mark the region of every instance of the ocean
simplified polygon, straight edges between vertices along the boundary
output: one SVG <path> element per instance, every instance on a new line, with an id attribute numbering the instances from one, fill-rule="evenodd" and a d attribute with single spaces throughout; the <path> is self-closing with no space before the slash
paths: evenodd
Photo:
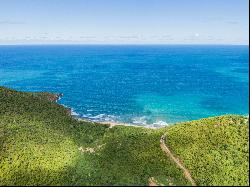
<path id="1" fill-rule="evenodd" d="M 46 91 L 64 94 L 59 103 L 72 108 L 74 115 L 93 121 L 119 122 L 147 126 L 162 126 L 179 122 L 226 114 L 239 114 L 248 115 L 249 111 L 249 46 L 217 45 L 34 45 L 26 46 L 19 45 L 15 46 L 0 46 L 0 86 L 4 86 L 22 91 Z"/>

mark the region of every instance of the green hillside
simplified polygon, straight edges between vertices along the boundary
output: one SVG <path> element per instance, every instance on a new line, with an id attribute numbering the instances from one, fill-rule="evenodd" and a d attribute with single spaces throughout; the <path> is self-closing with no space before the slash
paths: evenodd
<path id="1" fill-rule="evenodd" d="M 17 92 L 1 87 L 0 94 L 0 185 L 148 185 L 148 181 L 150 177 L 162 177 L 168 179 L 176 184 L 187 184 L 180 170 L 175 167 L 164 154 L 159 147 L 160 131 L 155 131 L 150 129 L 131 127 L 125 127 L 119 126 L 111 128 L 105 125 L 83 122 L 73 119 L 68 114 L 67 109 L 55 103 L 48 100 L 48 93 L 37 94 Z"/>
<path id="2" fill-rule="evenodd" d="M 185 165 L 191 172 L 194 178 L 199 185 L 249 185 L 249 180 L 248 176 L 249 168 L 249 132 L 248 119 L 241 116 L 220 116 L 222 117 L 209 118 L 180 124 L 173 126 L 167 130 L 166 137 L 166 143 L 176 155 L 178 155 Z"/>
<path id="3" fill-rule="evenodd" d="M 207 185 L 242 184 L 248 184 L 247 170 L 248 166 L 248 126 L 244 117 L 238 116 L 230 116 L 200 120 L 176 125 L 156 130 L 136 127 L 116 126 L 111 128 L 107 125 L 81 121 L 72 118 L 67 109 L 52 101 L 58 97 L 48 93 L 27 93 L 14 91 L 0 86 L 0 185 L 148 185 L 152 177 L 158 184 L 171 185 L 190 185 L 184 177 L 183 173 L 167 156 L 160 148 L 160 137 L 167 132 L 167 142 L 175 154 L 179 156 L 190 171 L 198 184 Z"/>

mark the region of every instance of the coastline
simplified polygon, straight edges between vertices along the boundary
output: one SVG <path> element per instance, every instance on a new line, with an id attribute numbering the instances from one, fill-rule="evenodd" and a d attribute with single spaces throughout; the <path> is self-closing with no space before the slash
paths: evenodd
<path id="1" fill-rule="evenodd" d="M 142 128 L 153 129 L 157 129 L 162 128 L 165 126 L 159 127 L 155 127 L 148 125 L 147 126 L 143 125 L 138 125 L 126 123 L 119 122 L 107 121 L 94 121 L 81 117 L 74 115 L 73 116 L 71 111 L 71 117 L 79 121 L 87 122 L 95 124 L 109 125 L 109 128 L 111 128 L 115 126 L 119 126 L 134 127 Z"/>
<path id="2" fill-rule="evenodd" d="M 60 104 L 58 105 L 61 105 L 69 111 L 70 111 L 69 114 L 71 117 L 79 121 L 81 121 L 96 124 L 109 125 L 110 127 L 111 128 L 115 126 L 119 126 L 134 127 L 150 129 L 159 129 L 164 128 L 168 126 L 174 125 L 176 124 L 170 124 L 163 126 L 151 126 L 154 124 L 143 125 L 145 124 L 137 125 L 129 123 L 118 122 L 110 121 L 93 121 L 89 119 L 82 117 L 81 117 L 71 108 L 67 106 Z M 188 121 L 180 122 L 179 124 L 185 123 L 187 122 L 198 121 L 204 119 L 212 118 L 215 117 L 219 117 L 217 116 L 212 116 L 210 117 L 204 118 Z M 237 115 L 245 117 L 247 120 L 248 122 L 249 120 L 249 114 L 244 115 L 236 114 L 227 114 L 230 115 Z M 225 115 L 220 115 L 223 116 Z"/>
<path id="3" fill-rule="evenodd" d="M 81 121 L 91 123 L 107 125 L 111 128 L 115 126 L 120 126 L 135 127 L 142 128 L 153 129 L 157 129 L 166 127 L 168 125 L 164 126 L 152 126 L 155 124 L 151 124 L 145 125 L 146 124 L 137 125 L 129 123 L 118 122 L 110 121 L 95 121 L 82 117 L 77 113 L 75 112 L 73 108 L 70 107 L 63 104 L 57 102 L 63 97 L 63 93 L 46 93 L 49 95 L 48 99 L 49 101 L 57 103 L 57 104 L 62 106 L 66 109 L 68 114 L 73 118 L 79 121 Z"/>
<path id="4" fill-rule="evenodd" d="M 61 93 L 46 93 L 49 94 L 48 100 L 64 107 L 69 115 L 74 119 L 80 121 L 96 124 L 105 125 L 109 125 L 109 128 L 111 128 L 115 126 L 119 126 L 134 127 L 152 129 L 157 129 L 164 128 L 171 125 L 175 125 L 173 124 L 169 124 L 161 126 L 153 126 L 156 124 L 149 124 L 147 125 L 143 124 L 139 125 L 128 123 L 119 122 L 109 121 L 96 121 L 86 118 L 80 116 L 80 114 L 76 113 L 73 108 L 70 107 L 63 104 L 58 103 L 58 102 L 63 96 L 63 94 Z M 241 115 L 247 118 L 249 121 L 249 114 L 245 115 Z M 195 121 L 197 120 L 193 120 L 191 121 Z M 204 119 L 206 119 L 205 117 Z"/>

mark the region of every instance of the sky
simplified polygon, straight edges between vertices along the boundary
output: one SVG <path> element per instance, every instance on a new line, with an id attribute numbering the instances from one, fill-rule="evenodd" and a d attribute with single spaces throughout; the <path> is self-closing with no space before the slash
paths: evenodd
<path id="1" fill-rule="evenodd" d="M 0 0 L 0 44 L 241 44 L 249 44 L 249 0 Z"/>

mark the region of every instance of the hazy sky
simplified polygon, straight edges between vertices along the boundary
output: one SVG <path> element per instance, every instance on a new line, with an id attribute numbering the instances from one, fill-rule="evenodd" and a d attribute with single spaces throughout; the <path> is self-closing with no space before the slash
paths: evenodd
<path id="1" fill-rule="evenodd" d="M 152 44 L 248 44 L 249 40 L 249 4 L 248 0 L 0 0 L 0 44 L 34 44 L 53 43 L 57 44 L 61 43 L 104 44 L 143 44 L 145 43 Z"/>

